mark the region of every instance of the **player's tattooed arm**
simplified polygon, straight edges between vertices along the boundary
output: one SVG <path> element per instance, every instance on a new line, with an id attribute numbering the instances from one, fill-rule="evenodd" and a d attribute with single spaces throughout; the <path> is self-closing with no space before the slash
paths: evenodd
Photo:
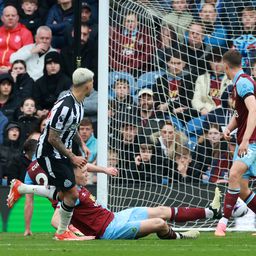
<path id="1" fill-rule="evenodd" d="M 61 140 L 59 132 L 53 129 L 50 129 L 49 131 L 48 142 L 55 148 L 64 156 L 68 157 L 70 159 L 75 156 L 72 152 L 67 149 Z"/>
<path id="2" fill-rule="evenodd" d="M 83 141 L 81 137 L 77 131 L 73 138 L 73 141 L 78 144 L 78 146 L 84 151 L 86 158 L 87 160 L 90 154 L 90 151 L 86 145 Z"/>
<path id="3" fill-rule="evenodd" d="M 83 144 L 84 144 L 78 132 L 77 131 L 73 138 L 73 140 L 78 146 L 82 148 Z"/>

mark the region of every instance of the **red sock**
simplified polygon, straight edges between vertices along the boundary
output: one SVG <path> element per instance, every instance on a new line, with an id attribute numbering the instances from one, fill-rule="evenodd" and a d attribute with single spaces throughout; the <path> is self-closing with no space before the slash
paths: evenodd
<path id="1" fill-rule="evenodd" d="M 255 213 L 256 213 L 256 194 L 255 196 L 254 192 L 251 191 L 250 195 L 245 199 L 247 200 L 244 200 L 248 207 Z"/>
<path id="2" fill-rule="evenodd" d="M 240 191 L 240 189 L 228 189 L 228 190 L 225 196 L 224 205 L 224 212 L 223 216 L 228 219 L 231 217 L 233 209 L 237 201 Z"/>
<path id="3" fill-rule="evenodd" d="M 206 217 L 205 214 L 205 209 L 203 208 L 194 208 L 184 207 L 181 207 L 177 208 L 171 208 L 172 215 L 170 220 L 173 221 L 178 222 L 182 222 L 191 221 L 199 219 L 203 219 Z"/>

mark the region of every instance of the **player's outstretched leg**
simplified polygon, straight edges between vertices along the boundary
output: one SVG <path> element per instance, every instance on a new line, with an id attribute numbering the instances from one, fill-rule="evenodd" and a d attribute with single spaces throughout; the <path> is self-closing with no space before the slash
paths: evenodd
<path id="1" fill-rule="evenodd" d="M 213 219 L 220 219 L 222 217 L 221 202 L 221 192 L 219 188 L 217 186 L 215 189 L 215 194 L 213 200 L 210 204 L 209 208 L 213 213 Z"/>
<path id="2" fill-rule="evenodd" d="M 18 200 L 21 196 L 20 192 L 19 194 L 18 187 L 23 183 L 17 179 L 13 179 L 10 184 L 10 189 L 7 199 L 7 206 L 10 208 L 14 207 L 13 206 Z"/>

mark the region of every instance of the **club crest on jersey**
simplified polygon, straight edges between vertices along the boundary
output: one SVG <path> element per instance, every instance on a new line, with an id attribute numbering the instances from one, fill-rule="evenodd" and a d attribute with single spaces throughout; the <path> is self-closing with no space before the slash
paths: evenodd
<path id="1" fill-rule="evenodd" d="M 67 188 L 71 186 L 72 184 L 73 183 L 69 180 L 67 178 L 64 182 L 64 187 Z"/>

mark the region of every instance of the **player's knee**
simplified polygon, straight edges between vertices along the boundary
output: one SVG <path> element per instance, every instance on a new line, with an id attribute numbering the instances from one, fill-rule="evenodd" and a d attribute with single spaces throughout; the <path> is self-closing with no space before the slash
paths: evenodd
<path id="1" fill-rule="evenodd" d="M 166 219 L 167 217 L 167 212 L 171 213 L 170 212 L 170 208 L 164 206 L 161 206 L 157 207 L 158 214 L 157 215 L 157 216 L 162 219 Z"/>
<path id="2" fill-rule="evenodd" d="M 238 182 L 240 178 L 240 175 L 239 174 L 235 172 L 231 172 L 229 178 L 229 183 Z"/>
<path id="3" fill-rule="evenodd" d="M 154 221 L 155 226 L 160 229 L 161 229 L 165 228 L 167 224 L 166 221 L 165 221 L 161 218 L 155 218 Z"/>

